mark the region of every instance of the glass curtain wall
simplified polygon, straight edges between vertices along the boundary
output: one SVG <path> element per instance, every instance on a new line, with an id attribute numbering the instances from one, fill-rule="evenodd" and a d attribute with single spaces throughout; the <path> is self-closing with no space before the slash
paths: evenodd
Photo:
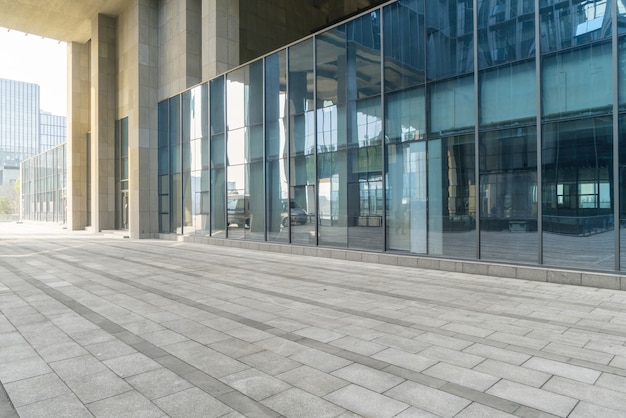
<path id="1" fill-rule="evenodd" d="M 543 263 L 549 265 L 611 271 L 615 265 L 614 253 L 613 150 L 612 118 L 613 88 L 611 42 L 611 22 L 610 3 L 606 1 L 569 0 L 551 2 L 540 10 L 542 45 L 542 139 Z"/>
<path id="2" fill-rule="evenodd" d="M 263 61 L 259 60 L 232 72 L 227 75 L 226 95 L 227 111 L 227 195 L 228 237 L 235 239 L 265 240 L 264 133 L 264 121 L 263 98 L 264 81 L 263 74 Z"/>
<path id="3" fill-rule="evenodd" d="M 475 140 L 474 134 L 475 124 L 474 59 L 473 24 L 473 2 L 469 0 L 448 0 L 426 8 L 427 38 L 427 75 L 430 107 L 428 153 L 428 253 L 433 255 L 452 256 L 460 258 L 476 258 L 476 209 Z"/>
<path id="4" fill-rule="evenodd" d="M 618 136 L 619 154 L 618 175 L 620 200 L 619 212 L 620 222 L 619 226 L 620 242 L 619 247 L 620 265 L 621 271 L 626 271 L 626 35 L 626 3 L 623 1 L 617 1 L 618 12 L 617 16 L 618 22 L 618 33 L 620 36 L 618 40 L 618 97 L 619 119 L 619 132 Z"/>
<path id="5" fill-rule="evenodd" d="M 288 130 L 286 113 L 287 109 L 287 66 L 286 51 L 281 51 L 270 56 L 265 59 L 265 115 L 266 149 L 266 170 L 267 231 L 268 241 L 289 242 L 289 230 L 290 224 L 299 225 L 305 223 L 309 220 L 303 210 L 294 203 L 290 205 L 289 194 L 289 169 Z"/>
<path id="6" fill-rule="evenodd" d="M 605 0 L 541 0 L 537 11 L 534 0 L 400 0 L 370 11 L 224 75 L 159 104 L 159 211 L 162 231 L 208 234 L 216 237 L 395 252 L 609 271 L 621 260 L 621 270 L 626 270 L 626 255 L 613 256 L 620 240 L 615 234 L 615 215 L 625 213 L 626 149 L 613 136 L 626 137 L 626 83 L 613 83 L 626 77 L 626 23 L 613 29 L 613 21 L 626 22 L 626 5 Z M 194 111 L 206 116 L 209 107 L 209 121 L 195 120 Z M 613 41 L 612 30 L 624 37 Z M 616 43 L 619 56 L 611 55 Z M 613 114 L 615 104 L 623 114 Z"/>
<path id="7" fill-rule="evenodd" d="M 316 219 L 317 215 L 316 166 L 314 95 L 314 42 L 312 38 L 289 48 L 289 81 L 288 85 L 289 97 L 289 151 L 290 159 L 289 194 L 290 202 L 296 211 L 300 212 L 300 207 L 307 218 L 299 222 L 291 222 L 290 228 L 291 236 L 291 242 L 300 245 L 317 245 Z"/>
<path id="8" fill-rule="evenodd" d="M 225 238 L 226 234 L 226 160 L 225 135 L 225 105 L 224 94 L 225 86 L 223 76 L 210 81 L 210 86 L 210 203 L 210 212 L 211 236 Z"/>
<path id="9" fill-rule="evenodd" d="M 209 219 L 210 212 L 209 201 L 209 166 L 208 111 L 208 89 L 206 84 L 194 88 L 182 94 L 182 115 L 183 185 L 183 234 L 208 235 L 210 230 Z"/>
<path id="10" fill-rule="evenodd" d="M 425 45 L 424 0 L 404 0 L 388 6 L 384 11 L 384 33 L 385 117 L 386 171 L 385 175 L 386 187 L 386 221 L 387 249 L 392 250 L 427 254 L 427 193 L 426 134 Z"/>
<path id="11" fill-rule="evenodd" d="M 478 5 L 478 48 L 480 121 L 479 140 L 479 168 L 480 256 L 485 259 L 534 263 L 538 262 L 538 198 L 537 183 L 536 102 L 534 1 L 498 0 L 479 0 Z"/>

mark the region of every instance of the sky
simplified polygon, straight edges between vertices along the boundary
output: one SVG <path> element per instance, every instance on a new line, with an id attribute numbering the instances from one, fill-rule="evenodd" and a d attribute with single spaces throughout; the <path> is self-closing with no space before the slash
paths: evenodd
<path id="1" fill-rule="evenodd" d="M 0 78 L 15 80 L 39 84 L 40 90 L 41 110 L 58 115 L 66 116 L 67 111 L 66 106 L 66 43 L 38 36 L 0 27 L 0 74 Z"/>

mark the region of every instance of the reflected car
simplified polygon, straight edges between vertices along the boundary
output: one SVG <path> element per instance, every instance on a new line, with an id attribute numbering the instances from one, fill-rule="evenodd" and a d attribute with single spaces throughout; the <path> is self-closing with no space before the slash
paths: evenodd
<path id="1" fill-rule="evenodd" d="M 249 196 L 245 195 L 229 195 L 227 201 L 228 227 L 237 227 L 250 228 L 250 223 L 251 215 L 249 209 Z"/>
<path id="2" fill-rule="evenodd" d="M 292 200 L 291 201 L 283 200 L 282 203 L 281 222 L 284 227 L 288 227 L 290 218 L 292 224 L 306 224 L 308 220 L 308 216 L 305 210 L 296 202 Z M 289 205 L 289 211 L 287 206 Z"/>

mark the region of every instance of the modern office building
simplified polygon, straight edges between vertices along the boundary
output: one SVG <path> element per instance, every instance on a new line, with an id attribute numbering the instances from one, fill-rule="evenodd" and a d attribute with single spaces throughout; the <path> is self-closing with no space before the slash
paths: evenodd
<path id="1" fill-rule="evenodd" d="M 48 150 L 66 141 L 66 116 L 59 116 L 40 110 L 40 85 L 13 80 L 0 79 L 0 186 L 8 186 L 12 187 L 20 176 L 20 162 Z"/>
<path id="2" fill-rule="evenodd" d="M 286 251 L 486 272 L 495 271 L 513 276 L 583 283 L 587 271 L 613 274 L 596 277 L 598 285 L 619 286 L 619 273 L 626 270 L 626 176 L 626 34 L 626 2 L 622 0 L 444 0 L 349 1 L 163 0 L 107 1 L 101 8 L 67 0 L 46 7 L 47 21 L 35 14 L 26 19 L 27 2 L 18 0 L 13 17 L 0 17 L 0 24 L 68 41 L 68 224 L 74 229 L 128 229 L 131 238 L 158 236 L 256 248 L 277 248 Z M 72 25 L 59 23 L 64 9 L 76 11 Z"/>

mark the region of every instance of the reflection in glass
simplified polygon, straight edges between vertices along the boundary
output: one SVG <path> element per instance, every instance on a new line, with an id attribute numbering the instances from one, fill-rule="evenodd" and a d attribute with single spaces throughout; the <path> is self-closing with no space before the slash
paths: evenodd
<path id="1" fill-rule="evenodd" d="M 584 115 L 591 113 L 603 113 L 611 110 L 613 86 L 612 84 L 611 43 L 606 43 L 568 51 L 556 55 L 545 57 L 543 61 L 542 84 L 543 114 L 547 117 L 558 117 Z"/>
<path id="2" fill-rule="evenodd" d="M 315 220 L 317 213 L 316 202 L 317 198 L 316 185 L 315 135 L 314 118 L 313 41 L 310 39 L 299 44 L 292 46 L 289 50 L 289 82 L 290 142 L 290 175 L 289 179 L 291 188 L 289 198 L 294 205 L 302 208 L 307 215 L 305 223 L 291 222 L 291 242 L 303 245 L 317 245 Z"/>
<path id="3" fill-rule="evenodd" d="M 456 137 L 446 137 L 428 142 L 428 254 L 439 255 L 457 258 L 476 258 L 476 196 L 474 135 L 464 135 Z"/>
<path id="4" fill-rule="evenodd" d="M 387 249 L 406 251 L 423 254 L 427 252 L 426 221 L 427 184 L 426 169 L 426 141 L 421 141 L 425 136 L 424 130 L 426 116 L 424 88 L 420 87 L 411 90 L 403 91 L 387 96 L 386 113 L 386 136 L 387 148 L 386 161 L 387 173 L 386 177 L 387 219 Z"/>
<path id="5" fill-rule="evenodd" d="M 401 0 L 384 8 L 383 12 L 384 24 L 384 55 L 385 65 L 384 74 L 386 91 L 393 91 L 412 87 L 425 81 L 425 57 L 424 0 Z"/>
<path id="6" fill-rule="evenodd" d="M 426 8 L 427 43 L 427 77 L 432 80 L 472 72 L 474 64 L 473 43 L 473 0 L 441 0 L 437 2 L 430 2 Z"/>
<path id="7" fill-rule="evenodd" d="M 210 86 L 210 166 L 211 173 L 210 178 L 210 203 L 211 235 L 217 237 L 225 237 L 226 223 L 226 204 L 225 151 L 224 118 L 224 78 L 220 77 L 211 81 Z"/>
<path id="8" fill-rule="evenodd" d="M 286 115 L 287 99 L 286 51 L 281 51 L 270 56 L 265 59 L 265 119 L 266 141 L 266 160 L 267 180 L 266 184 L 267 214 L 267 236 L 269 241 L 289 242 L 289 234 L 290 212 L 287 207 L 289 199 L 288 174 L 288 159 Z M 292 220 L 298 221 L 297 217 Z"/>
<path id="9" fill-rule="evenodd" d="M 478 0 L 478 47 L 479 67 L 484 68 L 533 56 L 535 52 L 534 0 Z"/>
<path id="10" fill-rule="evenodd" d="M 524 62 L 511 65 L 501 66 L 495 69 L 482 72 L 480 76 L 480 117 L 482 126 L 495 125 L 508 125 L 514 121 L 517 123 L 526 122 L 534 123 L 536 116 L 535 62 Z"/>
<path id="11" fill-rule="evenodd" d="M 430 118 L 431 123 L 429 131 L 437 133 L 460 131 L 473 129 L 474 123 L 474 76 L 467 76 L 460 78 L 456 78 L 432 85 L 430 105 L 431 109 Z"/>
<path id="12" fill-rule="evenodd" d="M 620 225 L 619 229 L 620 239 L 620 267 L 621 271 L 626 271 L 626 146 L 622 145 L 626 142 L 626 115 L 621 115 L 619 121 L 619 139 L 620 143 L 619 152 L 619 183 L 620 207 L 619 211 L 620 219 Z"/>
<path id="13" fill-rule="evenodd" d="M 263 61 L 259 60 L 232 72 L 227 75 L 227 118 L 228 122 L 227 147 L 227 213 L 228 237 L 235 239 L 265 240 L 265 179 L 263 157 L 264 157 L 263 106 L 257 105 L 263 102 Z"/>
<path id="14" fill-rule="evenodd" d="M 158 103 L 158 177 L 159 209 L 159 232 L 170 233 L 170 203 L 169 188 L 170 184 L 169 173 L 169 100 Z"/>
<path id="15" fill-rule="evenodd" d="M 317 102 L 317 149 L 318 201 L 319 245 L 347 247 L 347 154 L 346 150 L 348 138 L 346 108 L 348 89 L 348 74 L 346 55 L 345 24 L 319 35 L 316 42 Z M 354 87 L 351 83 L 352 95 L 355 96 Z"/>
<path id="16" fill-rule="evenodd" d="M 545 124 L 543 130 L 543 161 L 543 235 L 544 263 L 549 265 L 600 270 L 612 270 L 614 265 L 613 174 L 613 156 L 612 123 L 611 117 L 603 117 L 556 123 Z"/>
<path id="17" fill-rule="evenodd" d="M 480 198 L 481 258 L 506 261 L 538 263 L 537 246 L 538 242 L 537 225 L 538 196 L 537 183 L 537 152 L 535 127 L 518 128 L 482 133 L 480 140 Z"/>
<path id="18" fill-rule="evenodd" d="M 605 0 L 541 0 L 540 9 L 541 51 L 545 53 L 610 37 L 611 33 L 611 6 L 609 1 Z"/>
<path id="19" fill-rule="evenodd" d="M 348 91 L 347 116 L 348 121 L 347 198 L 348 247 L 380 251 L 384 250 L 383 209 L 382 154 L 383 134 L 381 97 L 380 17 L 378 12 L 372 12 L 347 24 L 348 43 L 347 64 Z M 352 87 L 356 87 L 356 91 L 352 91 Z"/>

